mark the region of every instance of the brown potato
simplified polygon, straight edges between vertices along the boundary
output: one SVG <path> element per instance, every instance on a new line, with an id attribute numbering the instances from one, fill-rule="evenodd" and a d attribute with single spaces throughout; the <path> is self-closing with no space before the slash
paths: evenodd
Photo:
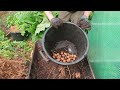
<path id="1" fill-rule="evenodd" d="M 56 59 L 59 61 L 60 61 L 60 59 Z"/>
<path id="2" fill-rule="evenodd" d="M 75 58 L 78 56 L 74 55 L 72 56 Z"/>
<path id="3" fill-rule="evenodd" d="M 62 53 L 62 57 L 65 57 L 64 53 L 63 55 Z"/>
<path id="4" fill-rule="evenodd" d="M 75 60 L 75 58 L 71 59 L 74 60 Z"/>
<path id="5" fill-rule="evenodd" d="M 59 55 L 55 58 L 60 59 L 61 57 Z"/>
<path id="6" fill-rule="evenodd" d="M 68 58 L 70 58 L 70 56 L 65 56 Z"/>
<path id="7" fill-rule="evenodd" d="M 69 56 L 69 54 L 68 52 L 66 56 Z"/>
<path id="8" fill-rule="evenodd" d="M 68 54 L 64 52 L 64 55 L 66 55 Z"/>
<path id="9" fill-rule="evenodd" d="M 58 56 L 61 58 L 61 55 Z"/>
<path id="10" fill-rule="evenodd" d="M 72 61 L 69 59 L 71 58 L 67 59 L 67 63 L 68 62 Z"/>
<path id="11" fill-rule="evenodd" d="M 64 64 L 66 61 L 67 60 L 63 60 Z"/>
<path id="12" fill-rule="evenodd" d="M 57 57 L 53 56 L 54 59 Z"/>
<path id="13" fill-rule="evenodd" d="M 61 55 L 65 52 L 61 51 Z"/>
<path id="14" fill-rule="evenodd" d="M 58 55 L 56 54 L 52 54 L 56 57 Z"/>
<path id="15" fill-rule="evenodd" d="M 67 60 L 67 57 L 64 57 L 65 60 Z"/>
<path id="16" fill-rule="evenodd" d="M 74 57 L 73 53 L 71 56 L 72 57 Z"/>
<path id="17" fill-rule="evenodd" d="M 72 55 L 69 55 L 70 58 L 72 58 Z"/>
<path id="18" fill-rule="evenodd" d="M 60 53 L 57 53 L 57 57 L 59 54 Z"/>
<path id="19" fill-rule="evenodd" d="M 65 58 L 61 57 L 61 61 L 65 60 L 63 59 Z"/>

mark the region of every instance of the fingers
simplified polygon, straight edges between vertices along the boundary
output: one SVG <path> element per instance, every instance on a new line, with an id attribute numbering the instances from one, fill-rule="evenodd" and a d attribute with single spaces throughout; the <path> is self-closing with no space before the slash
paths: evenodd
<path id="1" fill-rule="evenodd" d="M 62 20 L 61 20 L 58 18 L 57 17 L 58 21 L 57 19 L 56 24 L 57 28 L 61 26 L 62 26 L 63 23 Z"/>
<path id="2" fill-rule="evenodd" d="M 90 29 L 91 29 L 91 25 L 90 24 L 87 20 L 83 19 L 79 20 L 81 21 L 78 21 L 77 25 L 83 29 L 89 28 Z"/>
<path id="3" fill-rule="evenodd" d="M 51 21 L 52 26 L 56 28 L 57 30 L 58 28 L 58 27 L 62 26 L 63 22 L 60 18 L 53 18 Z"/>
<path id="4" fill-rule="evenodd" d="M 85 22 L 82 26 L 81 24 L 81 28 L 85 28 L 83 29 L 91 27 L 89 23 L 87 22 Z"/>

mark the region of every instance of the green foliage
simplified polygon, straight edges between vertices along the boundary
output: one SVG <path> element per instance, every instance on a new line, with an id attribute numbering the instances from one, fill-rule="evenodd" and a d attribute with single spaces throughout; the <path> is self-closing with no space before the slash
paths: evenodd
<path id="1" fill-rule="evenodd" d="M 94 12 L 92 11 L 89 17 L 90 22 L 91 21 L 93 16 Z"/>
<path id="2" fill-rule="evenodd" d="M 42 30 L 43 31 L 50 26 L 50 24 L 47 18 L 48 17 L 44 17 L 42 22 L 39 24 L 37 26 L 35 33 L 35 35 L 39 34 Z"/>
<path id="3" fill-rule="evenodd" d="M 3 33 L 1 29 L 0 32 L 0 56 L 3 57 L 7 58 L 8 59 L 12 59 L 20 55 L 21 52 L 23 54 L 21 56 L 23 57 L 25 54 L 25 52 L 28 52 L 32 50 L 32 46 L 31 48 L 28 44 L 28 42 L 24 41 L 18 41 L 20 42 L 15 41 L 11 42 L 10 40 L 6 38 L 4 32 Z M 20 50 L 22 51 L 17 51 Z"/>
<path id="4" fill-rule="evenodd" d="M 14 14 L 9 16 L 7 19 L 7 26 L 9 27 L 13 25 L 16 25 L 20 31 L 22 35 L 25 35 L 25 32 L 30 32 L 28 33 L 34 34 L 35 32 L 35 30 L 38 24 L 42 21 L 43 17 L 43 13 L 39 11 L 18 11 L 18 12 Z"/>
<path id="5" fill-rule="evenodd" d="M 6 37 L 4 32 L 1 30 L 0 31 L 0 41 L 8 40 L 7 39 L 7 37 Z"/>
<path id="6" fill-rule="evenodd" d="M 55 17 L 58 17 L 59 15 L 59 11 L 54 11 L 52 12 Z"/>
<path id="7" fill-rule="evenodd" d="M 42 36 L 41 34 L 43 34 L 43 33 L 50 25 L 50 23 L 45 14 L 43 11 L 18 11 L 18 12 L 12 15 L 8 16 L 7 21 L 7 26 L 9 27 L 13 25 L 18 26 L 16 27 L 20 30 L 21 34 L 22 35 L 24 36 L 26 32 L 30 33 L 31 35 L 32 41 L 35 42 L 38 38 Z M 53 11 L 53 15 L 56 17 L 58 17 L 59 13 L 59 11 Z"/>

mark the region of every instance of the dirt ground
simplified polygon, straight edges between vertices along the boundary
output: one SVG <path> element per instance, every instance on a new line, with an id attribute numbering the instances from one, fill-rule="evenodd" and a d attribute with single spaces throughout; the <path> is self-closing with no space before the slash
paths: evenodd
<path id="1" fill-rule="evenodd" d="M 92 73 L 88 64 L 88 62 L 86 58 L 80 62 L 76 64 L 68 66 L 65 66 L 59 65 L 51 61 L 46 62 L 46 61 L 42 59 L 38 52 L 38 46 L 37 48 L 38 44 L 37 46 L 36 44 L 33 56 L 33 61 L 31 69 L 30 78 L 33 79 L 93 79 L 93 77 Z"/>
<path id="2" fill-rule="evenodd" d="M 24 61 L 19 58 L 15 60 L 8 60 L 4 58 L 2 58 L 0 56 L 0 79 L 25 79 L 28 75 L 28 67 L 26 66 L 25 61 Z"/>

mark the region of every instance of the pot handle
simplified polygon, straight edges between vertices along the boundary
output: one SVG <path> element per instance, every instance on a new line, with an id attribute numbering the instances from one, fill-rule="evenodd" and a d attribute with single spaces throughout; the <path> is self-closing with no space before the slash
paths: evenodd
<path id="1" fill-rule="evenodd" d="M 39 54 L 42 56 L 43 60 L 47 61 L 46 62 L 50 60 L 46 58 L 41 49 L 39 52 Z"/>

